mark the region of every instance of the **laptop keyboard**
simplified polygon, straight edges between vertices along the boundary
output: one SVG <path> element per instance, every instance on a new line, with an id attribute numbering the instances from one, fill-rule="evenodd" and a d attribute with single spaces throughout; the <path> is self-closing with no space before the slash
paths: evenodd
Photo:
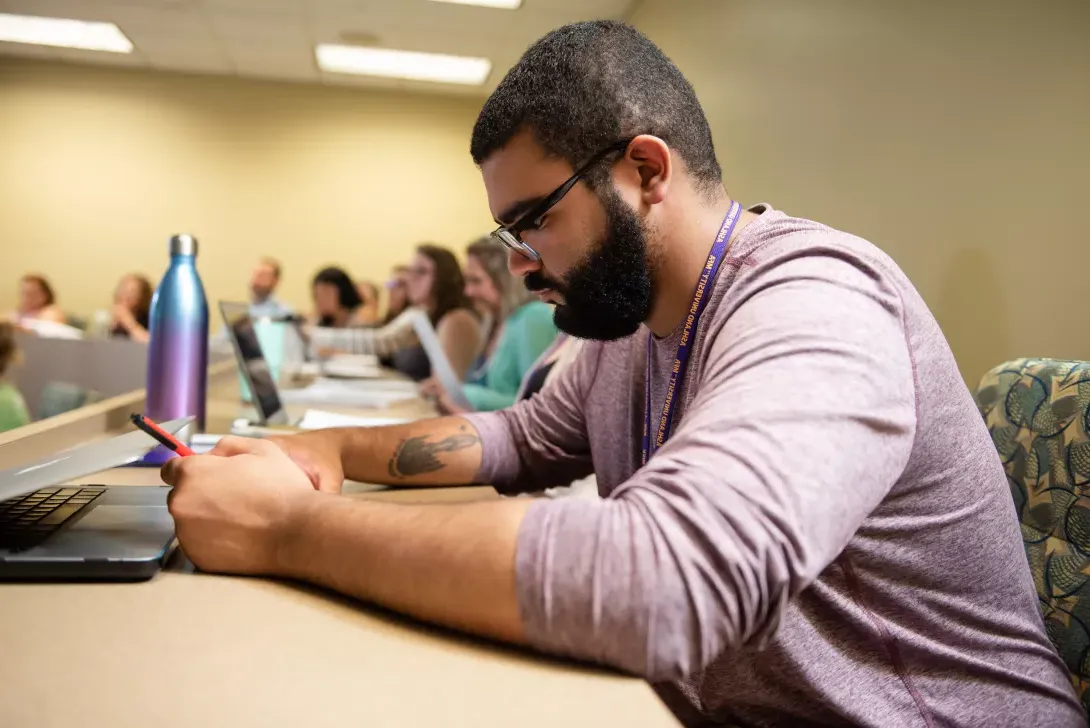
<path id="1" fill-rule="evenodd" d="M 84 509 L 107 488 L 100 487 L 64 487 L 42 489 L 20 497 L 0 502 L 0 550 L 23 551 L 38 545 Z"/>

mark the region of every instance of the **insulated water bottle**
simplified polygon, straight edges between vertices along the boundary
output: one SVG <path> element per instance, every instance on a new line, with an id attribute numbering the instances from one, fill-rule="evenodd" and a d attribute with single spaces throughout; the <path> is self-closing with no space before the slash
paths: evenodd
<path id="1" fill-rule="evenodd" d="M 170 264 L 154 294 L 150 310 L 148 357 L 146 381 L 146 415 L 155 422 L 190 416 L 195 418 L 197 431 L 203 431 L 205 422 L 209 332 L 209 311 L 204 289 L 196 268 L 197 240 L 189 235 L 182 234 L 170 238 Z M 173 454 L 164 447 L 158 447 L 144 459 L 148 463 L 164 462 Z"/>

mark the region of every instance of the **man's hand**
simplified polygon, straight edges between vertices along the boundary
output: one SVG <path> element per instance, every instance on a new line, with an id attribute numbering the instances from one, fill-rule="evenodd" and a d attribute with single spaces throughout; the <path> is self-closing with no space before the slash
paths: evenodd
<path id="1" fill-rule="evenodd" d="M 316 490 L 335 493 L 341 492 L 345 476 L 342 463 L 342 443 L 330 430 L 320 433 L 304 433 L 293 435 L 266 437 L 266 441 L 274 444 L 284 452 L 307 476 Z"/>
<path id="2" fill-rule="evenodd" d="M 418 392 L 420 396 L 426 399 L 435 399 L 445 390 L 438 378 L 433 376 L 421 381 L 418 387 Z"/>
<path id="3" fill-rule="evenodd" d="M 137 323 L 133 314 L 126 306 L 120 305 L 114 305 L 112 309 L 111 322 L 112 327 L 119 326 L 127 331 L 131 330 Z"/>
<path id="4" fill-rule="evenodd" d="M 440 413 L 444 415 L 460 415 L 467 414 L 468 410 L 458 406 L 442 384 L 437 378 L 433 377 L 421 382 L 418 390 L 421 397 L 433 402 Z"/>
<path id="5" fill-rule="evenodd" d="M 286 445 L 294 453 L 327 453 L 313 443 L 343 441 L 346 453 L 354 448 L 360 461 L 356 479 L 369 480 L 390 468 L 421 473 L 425 482 L 435 473 L 453 474 L 452 480 L 464 482 L 480 463 L 479 439 L 468 423 L 457 418 L 404 426 L 311 433 L 272 441 L 226 436 L 210 454 L 173 459 L 163 467 L 162 478 L 175 487 L 168 500 L 181 546 L 193 563 L 203 571 L 286 577 L 308 581 L 436 623 L 516 643 L 525 642 L 516 589 L 516 549 L 521 522 L 532 501 L 524 498 L 449 505 L 408 505 L 370 502 L 316 492 L 311 480 L 282 448 Z M 393 464 L 387 465 L 383 456 L 394 449 Z"/>
<path id="6" fill-rule="evenodd" d="M 290 533 L 294 520 L 317 495 L 307 475 L 297 467 L 283 450 L 269 442 L 250 438 L 224 437 L 209 454 L 171 459 L 162 468 L 162 480 L 174 486 L 168 502 L 170 512 L 175 521 L 178 540 L 191 561 L 201 570 L 245 574 L 276 574 L 280 568 L 280 548 Z"/>

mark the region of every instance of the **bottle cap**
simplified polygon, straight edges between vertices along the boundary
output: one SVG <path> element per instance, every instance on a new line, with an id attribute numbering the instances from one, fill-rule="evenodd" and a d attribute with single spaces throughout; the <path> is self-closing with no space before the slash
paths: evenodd
<path id="1" fill-rule="evenodd" d="M 186 234 L 181 234 L 170 237 L 170 255 L 181 255 L 196 256 L 198 245 L 197 239 L 190 235 Z"/>

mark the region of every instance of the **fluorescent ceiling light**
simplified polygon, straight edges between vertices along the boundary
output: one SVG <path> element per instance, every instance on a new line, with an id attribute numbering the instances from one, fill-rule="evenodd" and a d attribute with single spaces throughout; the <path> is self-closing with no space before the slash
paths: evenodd
<path id="1" fill-rule="evenodd" d="M 454 4 L 471 5 L 494 8 L 509 9 L 518 9 L 521 5 L 523 0 L 431 0 L 435 2 L 442 2 Z"/>
<path id="2" fill-rule="evenodd" d="M 395 50 L 328 44 L 321 44 L 316 47 L 316 58 L 321 69 L 330 72 L 366 75 L 465 85 L 483 85 L 491 70 L 491 61 L 487 59 Z"/>
<path id="3" fill-rule="evenodd" d="M 123 53 L 130 53 L 133 49 L 133 43 L 112 23 L 7 14 L 0 14 L 0 41 Z"/>

